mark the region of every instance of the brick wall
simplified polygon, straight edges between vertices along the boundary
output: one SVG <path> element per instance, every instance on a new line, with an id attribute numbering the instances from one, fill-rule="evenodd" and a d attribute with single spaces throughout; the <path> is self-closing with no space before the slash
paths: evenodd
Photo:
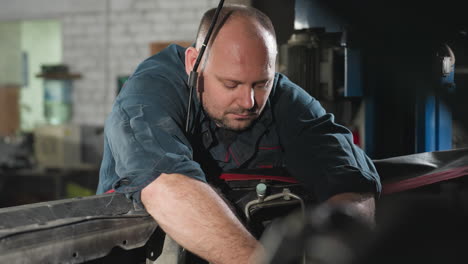
<path id="1" fill-rule="evenodd" d="M 216 5 L 218 1 L 206 0 L 121 0 L 117 1 L 110 1 L 104 12 L 87 12 L 72 14 L 63 18 L 63 50 L 64 62 L 71 66 L 72 71 L 80 72 L 84 77 L 74 84 L 74 123 L 99 125 L 103 123 L 107 114 L 110 110 L 116 93 L 118 76 L 131 74 L 136 66 L 149 55 L 149 43 L 161 41 L 176 41 L 180 40 L 189 41 L 193 40 L 196 32 L 198 21 L 204 11 L 208 8 Z"/>
<path id="2" fill-rule="evenodd" d="M 63 62 L 69 66 L 72 71 L 82 74 L 82 79 L 75 81 L 73 95 L 74 103 L 73 123 L 91 125 L 102 125 L 113 103 L 117 87 L 117 76 L 122 75 L 129 75 L 142 60 L 149 56 L 150 51 L 149 46 L 150 42 L 167 41 L 192 41 L 195 37 L 199 20 L 206 9 L 217 6 L 219 0 L 101 0 L 97 1 L 89 0 L 5 0 L 0 11 L 1 20 L 38 19 L 53 18 L 62 21 L 63 39 Z M 226 0 L 226 3 L 235 3 L 250 4 L 250 0 Z"/>
<path id="3" fill-rule="evenodd" d="M 137 65 L 150 54 L 149 45 L 152 42 L 181 41 L 190 41 L 194 40 L 199 20 L 204 12 L 209 8 L 217 6 L 218 0 L 114 0 L 108 2 L 105 12 L 86 12 L 69 15 L 63 18 L 63 28 L 64 62 L 70 65 L 73 70 L 82 73 L 84 78 L 75 83 L 74 98 L 74 123 L 99 125 L 103 123 L 112 105 L 116 93 L 118 76 L 131 74 Z M 240 3 L 249 4 L 249 1 L 226 1 L 230 3 Z"/>

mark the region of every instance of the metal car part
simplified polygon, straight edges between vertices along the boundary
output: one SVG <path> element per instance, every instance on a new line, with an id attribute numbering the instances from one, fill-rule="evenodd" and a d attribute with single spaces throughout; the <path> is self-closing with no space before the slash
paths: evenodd
<path id="1" fill-rule="evenodd" d="M 277 200 L 282 198 L 284 201 L 288 201 L 292 199 L 298 200 L 301 206 L 301 210 L 303 214 L 305 209 L 305 204 L 303 199 L 299 196 L 291 192 L 288 188 L 284 188 L 282 193 L 272 194 L 273 195 L 264 196 L 264 193 L 260 194 L 256 193 L 258 194 L 258 198 L 247 203 L 244 210 L 245 215 L 247 219 L 247 221 L 250 221 L 251 217 L 251 211 L 250 211 L 252 207 L 257 205 L 261 205 L 270 201 L 272 201 Z M 263 184 L 262 182 L 258 185 Z"/>
<path id="2" fill-rule="evenodd" d="M 133 203 L 122 194 L 107 194 L 81 198 L 75 198 L 0 209 L 0 263 L 82 263 L 104 257 L 110 253 L 114 248 L 120 248 L 124 250 L 130 250 L 144 246 L 149 240 L 158 225 L 144 210 L 135 211 Z"/>

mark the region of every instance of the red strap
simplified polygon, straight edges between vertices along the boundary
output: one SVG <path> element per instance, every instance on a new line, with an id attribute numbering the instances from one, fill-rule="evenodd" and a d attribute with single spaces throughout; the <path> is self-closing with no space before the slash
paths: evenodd
<path id="1" fill-rule="evenodd" d="M 468 175 L 468 166 L 461 167 L 447 170 L 440 172 L 425 175 L 417 177 L 386 184 L 384 184 L 382 190 L 382 194 L 387 194 L 399 192 L 416 188 L 432 184 L 438 182 L 452 179 L 457 178 Z M 222 173 L 219 178 L 228 181 L 256 180 L 273 180 L 282 182 L 295 183 L 299 182 L 295 179 L 290 177 L 278 176 L 248 174 Z M 116 190 L 112 189 L 104 193 L 107 194 L 114 193 Z"/>
<path id="2" fill-rule="evenodd" d="M 456 168 L 412 178 L 390 183 L 384 184 L 383 183 L 382 194 L 388 194 L 393 193 L 400 192 L 421 187 L 435 183 L 448 180 L 457 178 L 468 175 L 468 166 Z M 278 176 L 247 174 L 223 173 L 219 178 L 228 181 L 255 180 L 274 180 L 283 182 L 294 183 L 299 183 L 296 179 L 290 177 Z"/>
<path id="3" fill-rule="evenodd" d="M 221 174 L 219 178 L 227 181 L 231 181 L 252 180 L 263 180 L 261 179 L 270 180 L 274 180 L 284 182 L 293 183 L 297 183 L 299 182 L 295 179 L 290 177 L 262 175 L 246 174 L 225 173 L 224 173 L 222 174 Z"/>
<path id="4" fill-rule="evenodd" d="M 463 167 L 455 168 L 439 172 L 424 175 L 387 184 L 384 184 L 382 190 L 382 194 L 388 194 L 392 193 L 401 192 L 407 190 L 413 189 L 427 185 L 438 182 L 452 179 L 457 178 L 468 175 L 468 165 Z"/>

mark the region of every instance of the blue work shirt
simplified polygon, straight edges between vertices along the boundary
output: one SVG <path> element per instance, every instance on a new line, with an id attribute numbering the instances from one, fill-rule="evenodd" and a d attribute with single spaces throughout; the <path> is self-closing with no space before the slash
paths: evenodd
<path id="1" fill-rule="evenodd" d="M 188 86 L 184 63 L 185 59 L 185 48 L 172 44 L 168 48 L 142 62 L 128 79 L 116 100 L 105 124 L 104 154 L 101 166 L 99 183 L 97 193 L 103 193 L 111 189 L 125 194 L 141 206 L 140 194 L 142 189 L 157 178 L 162 173 L 178 173 L 206 182 L 210 175 L 216 177 L 219 172 L 235 169 L 274 168 L 284 168 L 291 176 L 295 178 L 321 202 L 334 195 L 345 192 L 381 192 L 381 185 L 378 174 L 371 160 L 353 142 L 351 133 L 348 129 L 334 122 L 334 116 L 326 112 L 317 100 L 279 73 L 275 75 L 273 87 L 263 112 L 250 128 L 237 134 L 234 138 L 228 141 L 224 140 L 215 124 L 204 112 L 197 97 L 193 97 L 193 109 L 191 116 L 190 133 L 186 134 L 184 130 L 187 112 Z"/>

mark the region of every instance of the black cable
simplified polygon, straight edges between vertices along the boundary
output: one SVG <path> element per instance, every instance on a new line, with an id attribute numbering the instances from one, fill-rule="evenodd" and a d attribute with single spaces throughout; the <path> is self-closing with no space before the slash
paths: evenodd
<path id="1" fill-rule="evenodd" d="M 185 132 L 189 133 L 190 114 L 191 114 L 193 91 L 197 85 L 198 75 L 197 70 L 200 63 L 202 57 L 210 39 L 213 30 L 218 18 L 220 12 L 224 4 L 224 0 L 220 0 L 219 4 L 217 8 L 214 16 L 201 48 L 196 60 L 195 64 L 190 74 L 188 82 L 189 88 L 189 93 L 187 113 L 186 119 Z"/>

